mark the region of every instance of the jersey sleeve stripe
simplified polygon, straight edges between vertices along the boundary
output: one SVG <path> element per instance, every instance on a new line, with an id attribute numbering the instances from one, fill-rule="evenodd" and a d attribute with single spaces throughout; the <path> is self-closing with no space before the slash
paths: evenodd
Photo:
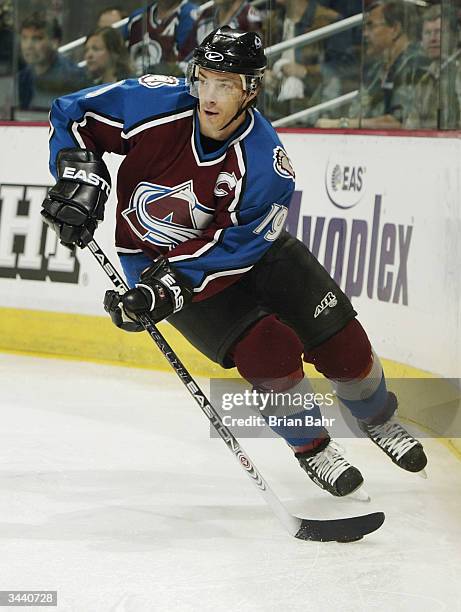
<path id="1" fill-rule="evenodd" d="M 86 149 L 86 146 L 79 132 L 80 124 L 75 122 L 71 123 L 71 128 L 72 134 L 74 138 L 77 142 L 80 147 Z"/>
<path id="2" fill-rule="evenodd" d="M 142 253 L 144 252 L 140 249 L 132 249 L 121 247 L 116 246 L 116 252 L 124 255 L 128 255 L 133 254 L 133 255 Z"/>
<path id="3" fill-rule="evenodd" d="M 93 111 L 87 111 L 80 120 L 73 122 L 71 128 L 72 132 L 80 147 L 87 148 L 79 132 L 80 129 L 85 127 L 87 123 L 87 119 L 90 118 L 105 124 L 111 127 L 117 128 L 121 130 L 123 129 L 123 123 L 115 120 Z"/>
<path id="4" fill-rule="evenodd" d="M 239 275 L 244 273 L 250 270 L 254 266 L 252 265 L 247 267 L 238 269 L 229 269 L 222 271 L 206 275 L 206 277 L 199 286 L 194 288 L 193 291 L 194 293 L 198 293 L 202 291 L 210 282 L 220 277 L 235 275 Z"/>
<path id="5" fill-rule="evenodd" d="M 49 131 L 48 140 L 51 141 L 54 135 L 55 131 L 54 125 L 52 124 L 51 115 L 51 110 L 50 113 L 48 115 L 49 127 L 50 125 Z"/>
<path id="6" fill-rule="evenodd" d="M 109 126 L 118 128 L 121 130 L 123 127 L 123 123 L 115 120 L 93 111 L 88 111 L 78 120 L 70 121 L 68 129 L 76 144 L 82 148 L 86 149 L 86 146 L 79 132 L 80 128 L 85 127 L 87 123 L 87 119 L 90 118 L 94 119 Z"/>
<path id="7" fill-rule="evenodd" d="M 222 241 L 222 236 L 224 232 L 224 229 L 218 229 L 214 235 L 213 239 L 210 243 L 206 244 L 199 249 L 193 254 L 181 255 L 175 256 L 168 258 L 170 262 L 175 262 L 187 260 L 196 259 L 200 257 L 206 253 L 208 253 Z"/>
<path id="8" fill-rule="evenodd" d="M 145 130 L 155 126 L 160 125 L 181 119 L 193 115 L 193 107 L 185 110 L 181 112 L 172 114 L 171 113 L 158 116 L 154 119 L 149 119 L 137 124 L 133 127 L 127 132 L 122 134 L 122 138 L 128 139 Z"/>
<path id="9" fill-rule="evenodd" d="M 123 127 L 123 122 L 115 120 L 102 114 L 91 111 L 86 111 L 81 120 L 76 122 L 80 127 L 84 127 L 87 122 L 87 118 L 89 117 L 106 124 L 110 126 L 122 129 Z"/>
<path id="10" fill-rule="evenodd" d="M 125 133 L 122 131 L 123 127 L 123 123 L 115 120 L 93 111 L 88 111 L 84 114 L 82 119 L 73 122 L 71 128 L 73 135 L 80 147 L 86 148 L 82 138 L 79 133 L 78 129 L 85 127 L 87 123 L 87 119 L 91 118 L 112 127 L 121 129 L 121 137 L 126 140 L 145 130 L 155 126 L 170 122 L 190 116 L 193 114 L 193 109 L 188 109 L 188 110 L 178 113 L 167 115 L 153 120 L 147 121 L 139 125 L 135 128 Z"/>

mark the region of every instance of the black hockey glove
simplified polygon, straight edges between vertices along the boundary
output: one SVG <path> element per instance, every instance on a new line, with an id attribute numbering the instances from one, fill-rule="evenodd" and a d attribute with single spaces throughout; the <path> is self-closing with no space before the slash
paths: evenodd
<path id="1" fill-rule="evenodd" d="M 48 197 L 43 201 L 41 213 L 46 222 L 56 233 L 60 241 L 70 248 L 77 246 L 84 247 L 92 240 L 96 227 L 104 219 L 104 206 L 111 190 L 111 180 L 109 172 L 104 162 L 99 155 L 91 151 L 79 148 L 62 149 L 57 157 L 58 179 L 56 185 L 49 190 Z"/>
<path id="2" fill-rule="evenodd" d="M 136 320 L 129 318 L 121 305 L 122 295 L 114 290 L 107 290 L 104 299 L 104 308 L 109 314 L 114 325 L 123 330 L 129 332 L 139 332 L 144 331 L 144 327 Z"/>
<path id="3" fill-rule="evenodd" d="M 138 323 L 137 314 L 149 314 L 152 320 L 156 323 L 166 318 L 173 313 L 181 310 L 192 298 L 193 293 L 182 281 L 171 267 L 167 259 L 160 257 L 155 260 L 151 266 L 142 272 L 139 283 L 132 289 L 121 295 L 117 291 L 110 290 L 105 293 L 104 308 L 109 313 L 114 324 L 118 327 L 127 331 L 140 331 L 144 328 Z"/>

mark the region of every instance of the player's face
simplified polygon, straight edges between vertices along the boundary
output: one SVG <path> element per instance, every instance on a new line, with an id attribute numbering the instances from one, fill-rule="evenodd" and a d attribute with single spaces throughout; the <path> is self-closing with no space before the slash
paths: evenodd
<path id="1" fill-rule="evenodd" d="M 200 68 L 199 75 L 199 114 L 200 130 L 203 135 L 218 140 L 226 140 L 244 120 L 244 113 L 228 126 L 223 128 L 235 115 L 245 100 L 246 95 L 243 90 L 241 77 L 237 74 L 217 72 Z"/>
<path id="2" fill-rule="evenodd" d="M 427 56 L 431 59 L 437 59 L 440 57 L 441 43 L 441 18 L 431 21 L 427 21 L 423 23 L 422 38 L 422 46 Z"/>
<path id="3" fill-rule="evenodd" d="M 44 30 L 33 28 L 22 28 L 20 39 L 21 52 L 25 62 L 28 64 L 38 66 L 47 64 L 52 54 L 55 47 L 52 40 L 49 38 Z"/>
<path id="4" fill-rule="evenodd" d="M 85 52 L 84 57 L 87 63 L 87 68 L 90 74 L 94 77 L 102 75 L 111 62 L 111 58 L 109 53 L 101 36 L 99 35 L 94 35 L 89 38 L 85 46 Z"/>

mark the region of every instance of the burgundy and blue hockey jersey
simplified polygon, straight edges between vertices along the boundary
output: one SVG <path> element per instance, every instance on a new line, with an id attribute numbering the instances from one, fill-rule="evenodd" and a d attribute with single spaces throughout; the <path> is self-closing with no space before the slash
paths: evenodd
<path id="1" fill-rule="evenodd" d="M 138 76 L 143 74 L 157 64 L 168 62 L 177 62 L 185 58 L 186 52 L 184 48 L 186 42 L 189 38 L 195 23 L 193 13 L 198 6 L 188 0 L 181 0 L 177 5 L 164 19 L 160 19 L 158 15 L 159 10 L 157 0 L 145 7 L 141 8 L 132 13 L 124 30 L 124 36 L 128 43 L 131 59 Z"/>
<path id="2" fill-rule="evenodd" d="M 199 299 L 211 296 L 234 282 L 260 259 L 283 229 L 294 186 L 294 171 L 277 135 L 268 121 L 257 110 L 248 110 L 245 122 L 219 149 L 211 153 L 204 152 L 200 138 L 196 99 L 190 95 L 183 79 L 157 75 L 146 75 L 140 78 L 85 90 L 57 99 L 51 109 L 50 170 L 56 178 L 56 156 L 62 148 L 79 146 L 98 152 L 113 152 L 125 156 L 117 175 L 117 200 L 116 248 L 119 254 L 143 253 L 152 259 L 163 253 L 188 281 Z"/>
<path id="3" fill-rule="evenodd" d="M 220 26 L 224 25 L 220 18 L 219 10 L 215 5 L 204 10 L 200 7 L 191 13 L 196 20 L 194 27 L 188 38 L 182 47 L 182 57 L 189 57 L 193 51 L 203 40 L 207 36 L 214 30 Z M 231 27 L 249 31 L 262 32 L 263 19 L 261 14 L 258 9 L 248 3 L 247 0 L 243 0 L 242 2 L 233 14 L 227 17 L 225 24 Z"/>

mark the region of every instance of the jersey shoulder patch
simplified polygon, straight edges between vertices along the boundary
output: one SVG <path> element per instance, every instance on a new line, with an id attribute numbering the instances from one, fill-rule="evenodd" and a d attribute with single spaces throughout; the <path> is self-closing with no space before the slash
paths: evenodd
<path id="1" fill-rule="evenodd" d="M 255 127 L 245 140 L 251 150 L 249 157 L 256 160 L 256 164 L 259 168 L 260 172 L 264 172 L 267 177 L 271 175 L 274 180 L 279 181 L 278 177 L 289 181 L 295 183 L 295 172 L 292 164 L 275 130 L 268 120 L 257 111 L 254 112 L 255 122 Z M 281 185 L 285 184 L 285 181 L 281 181 Z"/>
<path id="2" fill-rule="evenodd" d="M 273 151 L 273 167 L 276 173 L 283 178 L 290 179 L 294 182 L 295 180 L 295 173 L 293 167 L 289 158 L 286 152 L 282 146 L 276 146 Z"/>

